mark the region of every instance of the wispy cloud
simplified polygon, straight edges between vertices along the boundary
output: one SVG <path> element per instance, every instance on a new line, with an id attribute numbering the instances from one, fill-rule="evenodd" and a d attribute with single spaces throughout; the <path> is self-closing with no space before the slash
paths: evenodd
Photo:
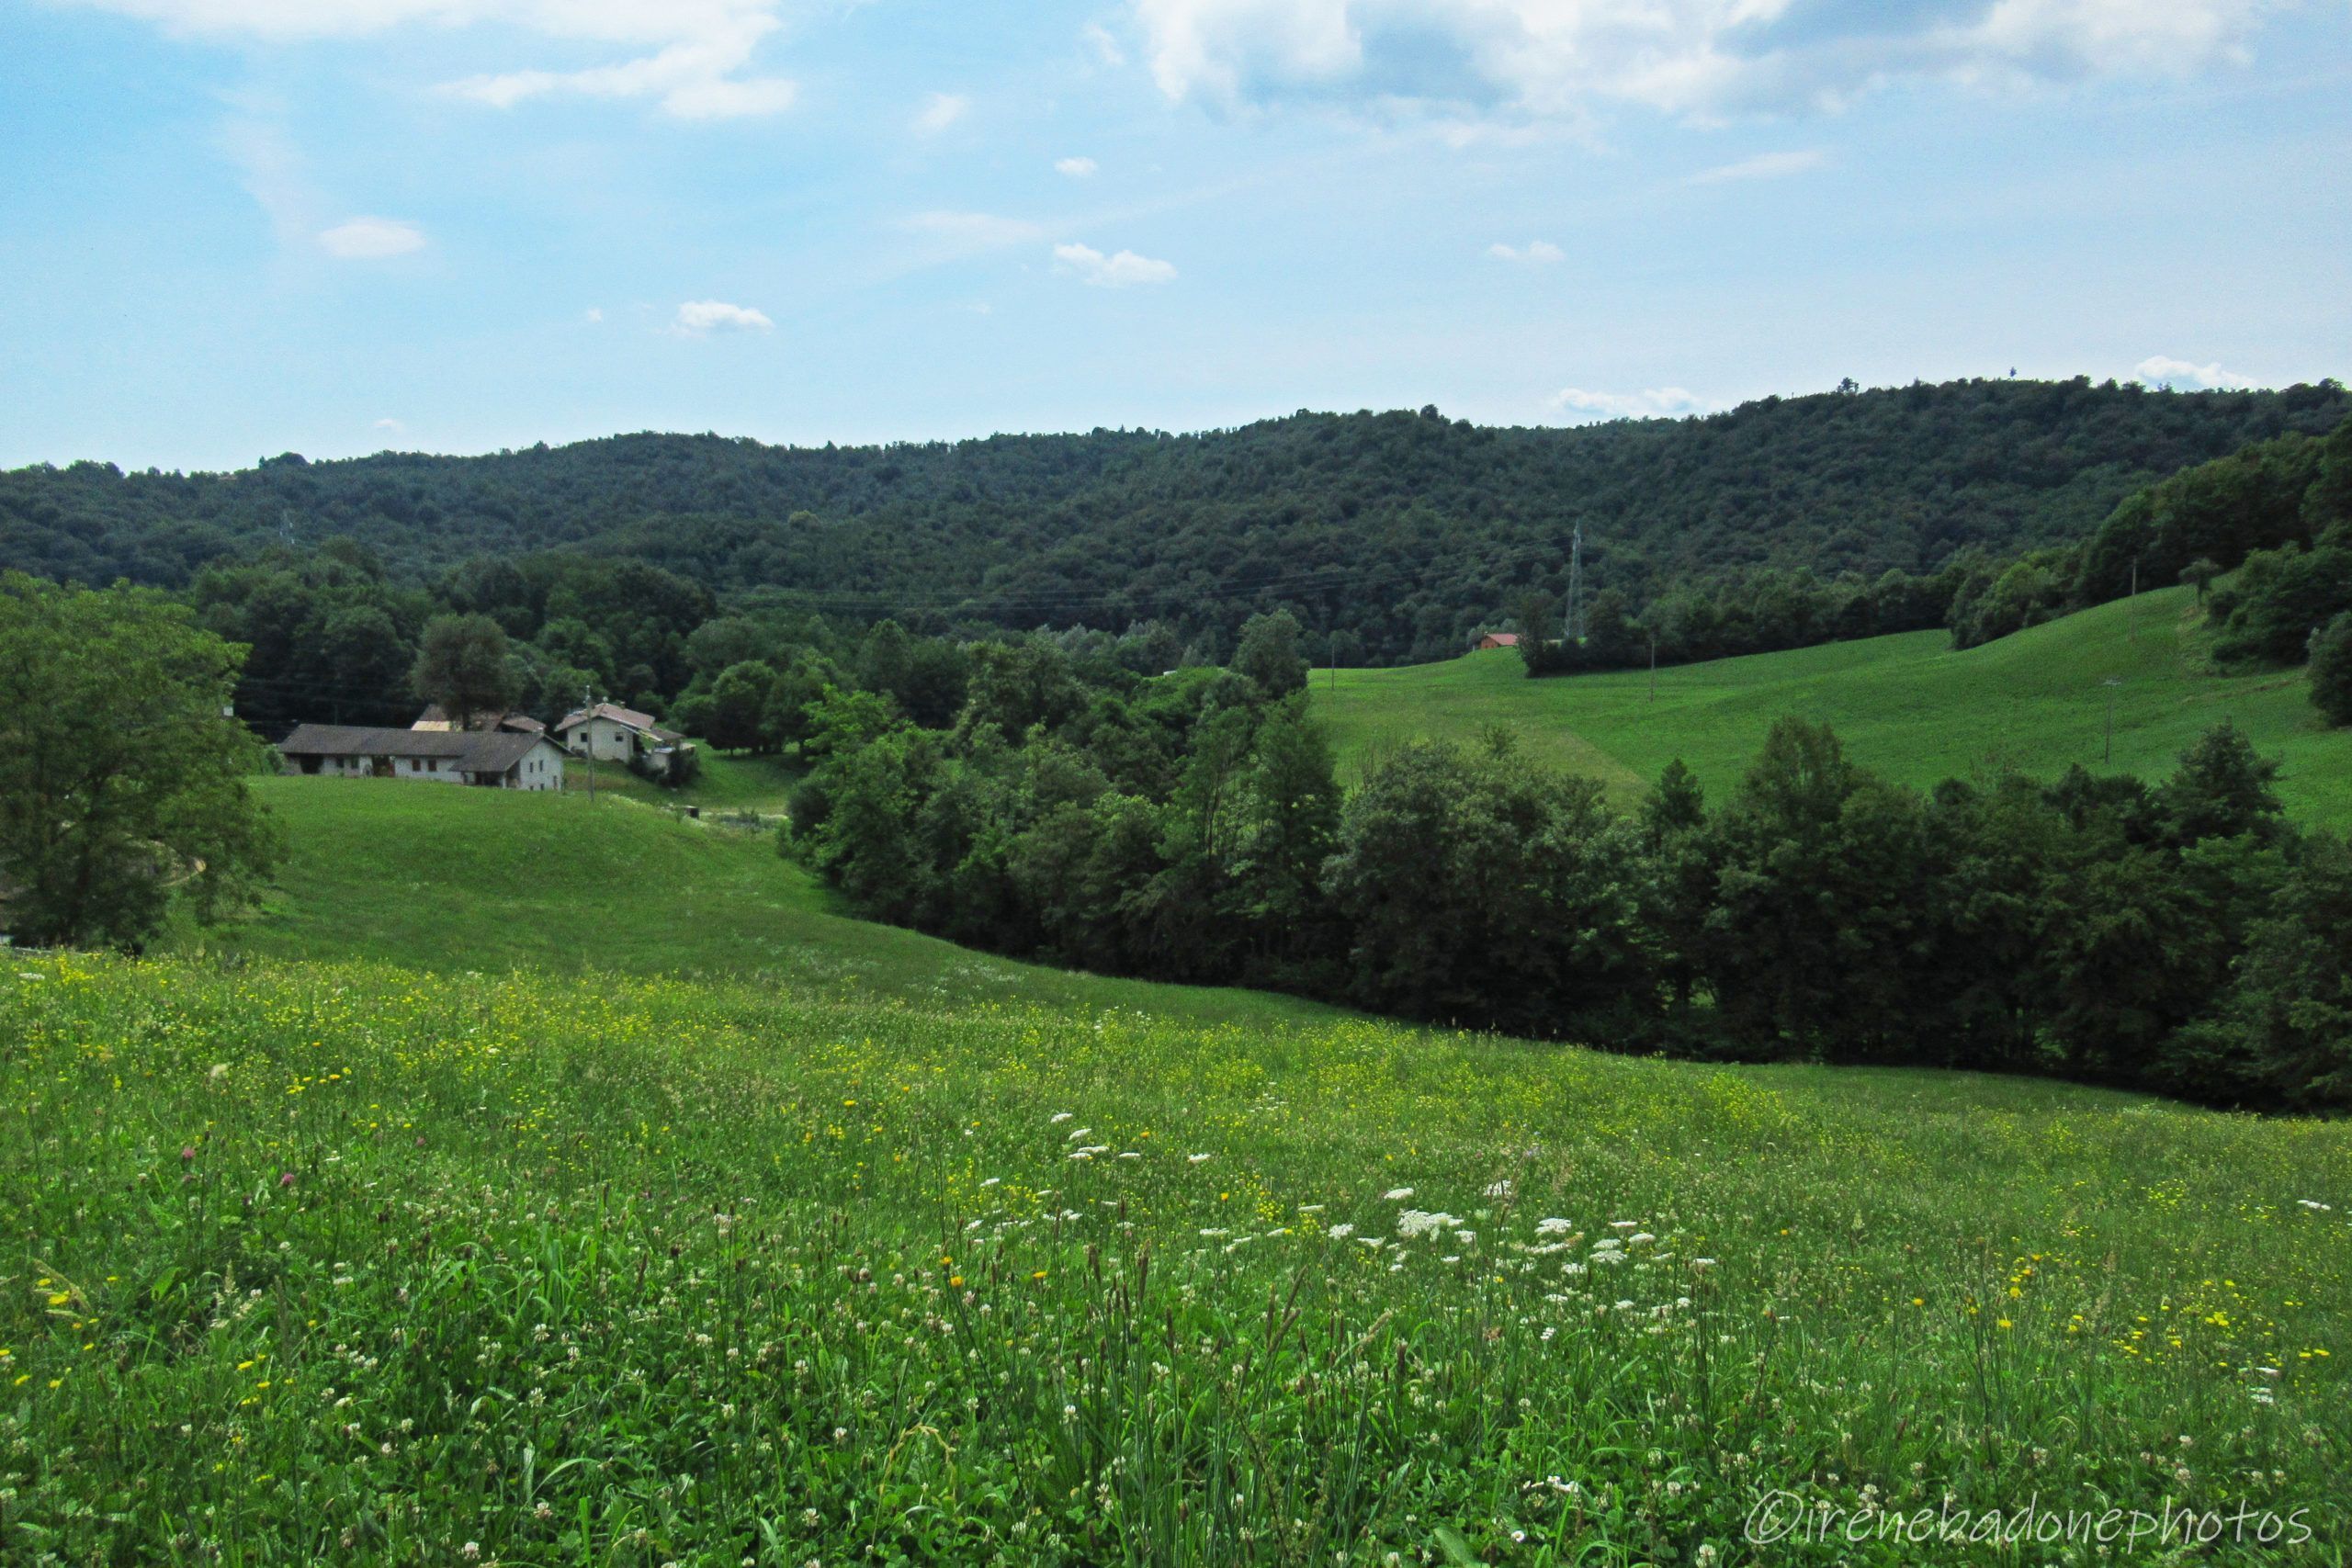
<path id="1" fill-rule="evenodd" d="M 1098 165 L 1093 158 L 1083 156 L 1072 156 L 1057 160 L 1054 165 L 1057 173 L 1071 178 L 1083 178 L 1091 176 L 1098 171 Z"/>
<path id="2" fill-rule="evenodd" d="M 970 107 L 970 99 L 966 96 L 936 92 L 930 95 L 911 122 L 911 128 L 917 134 L 933 135 L 944 130 L 963 118 Z"/>
<path id="3" fill-rule="evenodd" d="M 1732 182 L 1781 178 L 1798 175 L 1823 166 L 1826 156 L 1820 149 L 1767 152 L 1707 169 L 1688 176 L 1684 183 L 1696 186 Z"/>
<path id="4" fill-rule="evenodd" d="M 2258 384 L 2253 378 L 2228 371 L 2216 362 L 2201 365 L 2159 354 L 2142 360 L 2134 368 L 2134 378 L 2152 388 L 2179 390 L 2247 389 Z"/>
<path id="5" fill-rule="evenodd" d="M 1556 244 L 1537 239 L 1521 247 L 1501 243 L 1494 243 L 1487 248 L 1487 254 L 1491 258 L 1519 265 L 1548 265 L 1557 263 L 1564 259 L 1564 253 Z"/>
<path id="6" fill-rule="evenodd" d="M 714 333 L 771 330 L 775 322 L 760 310 L 724 301 L 707 299 L 683 303 L 679 306 L 673 323 L 676 331 L 684 335 L 701 336 Z"/>
<path id="7" fill-rule="evenodd" d="M 1713 405 L 1680 387 L 1664 387 L 1618 394 L 1567 387 L 1548 400 L 1553 411 L 1574 423 L 1618 419 L 1673 418 L 1711 412 Z"/>
<path id="8" fill-rule="evenodd" d="M 550 95 L 653 101 L 673 117 L 718 118 L 775 114 L 794 102 L 795 83 L 752 69 L 761 43 L 778 29 L 785 0 L 78 0 L 79 4 L 147 19 L 176 32 L 201 36 L 287 39 L 365 37 L 408 27 L 471 30 L 485 39 L 501 37 L 495 28 L 536 35 L 569 45 L 607 43 L 629 57 L 580 70 L 513 69 L 466 76 L 446 85 L 454 95 L 503 108 Z"/>
<path id="9" fill-rule="evenodd" d="M 1887 83 L 1929 78 L 1978 88 L 2117 75 L 2181 75 L 2244 58 L 2246 41 L 2277 5 L 2265 0 L 1939 0 L 1897 6 L 1792 6 L 1782 0 L 1648 0 L 1618 6 L 1547 0 L 1130 0 L 1152 75 L 1165 96 L 1240 108 L 1345 104 L 1383 116 L 1419 111 L 1447 119 L 1574 123 L 1605 102 L 1636 104 L 1694 118 L 1833 107 Z"/>
<path id="10" fill-rule="evenodd" d="M 1125 52 L 1119 41 L 1109 30 L 1099 23 L 1089 23 L 1081 29 L 1080 39 L 1100 64 L 1114 68 L 1123 66 L 1126 60 Z"/>
<path id="11" fill-rule="evenodd" d="M 1168 261 L 1146 257 L 1126 249 L 1108 255 L 1082 243 L 1057 243 L 1052 250 L 1058 269 L 1073 275 L 1086 285 L 1111 288 L 1162 284 L 1174 280 L 1178 270 Z"/>
<path id="12" fill-rule="evenodd" d="M 427 241 L 422 231 L 413 223 L 377 217 L 356 217 L 318 234 L 318 244 L 333 257 L 354 260 L 378 260 L 411 254 L 424 248 Z"/>

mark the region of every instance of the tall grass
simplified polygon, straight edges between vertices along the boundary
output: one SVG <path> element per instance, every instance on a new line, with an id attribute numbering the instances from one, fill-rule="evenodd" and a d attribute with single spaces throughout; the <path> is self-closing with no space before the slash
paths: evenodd
<path id="1" fill-rule="evenodd" d="M 442 980 L 382 966 L 17 959 L 1 974 L 0 1555 L 23 1562 L 1196 1563 L 2098 1561 L 2093 1550 L 1742 1541 L 1742 1520 L 1774 1488 L 1843 1507 L 2307 1508 L 2303 1546 L 2237 1544 L 2215 1561 L 2343 1562 L 2352 1128 L 2233 1118 L 2062 1086 L 1919 1074 L 1703 1068 L 1344 1021 L 1204 1025 L 1128 1011 L 970 1006 L 953 1013 L 613 975 Z"/>

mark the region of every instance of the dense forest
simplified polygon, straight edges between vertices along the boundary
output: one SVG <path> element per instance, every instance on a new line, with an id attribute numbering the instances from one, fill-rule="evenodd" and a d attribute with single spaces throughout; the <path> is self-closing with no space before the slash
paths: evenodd
<path id="1" fill-rule="evenodd" d="M 1299 629 L 1280 611 L 1246 626 L 1231 666 L 1147 680 L 1124 642 L 1035 637 L 929 651 L 892 626 L 847 669 L 731 669 L 752 744 L 793 744 L 816 765 L 794 794 L 786 844 L 868 914 L 975 945 L 1103 972 L 1295 990 L 1396 1016 L 1683 1055 L 1933 1066 L 2050 1073 L 2237 1105 L 2339 1111 L 2352 1107 L 2352 853 L 2338 836 L 2301 831 L 2281 816 L 2268 763 L 2227 723 L 2204 736 L 2161 783 L 2074 771 L 2053 780 L 2007 773 L 1911 791 L 1851 764 L 1828 728 L 1783 719 L 1736 791 L 1710 802 L 1678 761 L 1631 818 L 1610 809 L 1598 782 L 1530 765 L 1502 732 L 1477 749 L 1417 741 L 1377 757 L 1352 792 L 1339 784 L 1329 743 L 1306 714 Z M 954 681 L 954 702 L 915 703 L 890 682 L 934 683 Z"/>
<path id="2" fill-rule="evenodd" d="M 2000 558 L 2089 538 L 2124 498 L 2174 471 L 2289 434 L 2319 435 L 2352 414 L 2352 397 L 2333 381 L 2277 391 L 2181 394 L 2080 379 L 1972 381 L 1760 400 L 1716 416 L 1564 429 L 1485 429 L 1424 411 L 1299 415 L 1193 436 L 1129 430 L 876 447 L 780 448 L 721 437 L 642 434 L 467 458 L 396 454 L 315 464 L 290 454 L 227 474 L 125 473 L 96 461 L 0 473 L 0 563 L 52 579 L 192 588 L 207 570 L 314 558 L 327 540 L 350 540 L 392 594 L 424 591 L 469 561 L 547 555 L 645 565 L 707 600 L 868 624 L 888 615 L 922 631 L 1167 623 L 1205 661 L 1219 661 L 1251 614 L 1290 608 L 1319 657 L 1378 663 L 1450 656 L 1479 627 L 1506 625 L 1526 594 L 1564 592 L 1570 526 L 1583 525 L 1586 586 L 1628 614 L 1721 591 L 1768 602 L 1797 586 L 1876 584 L 1890 571 L 1929 580 L 1973 552 Z M 1940 624 L 1931 595 L 1914 594 L 1886 624 Z M 1735 649 L 1692 638 L 1692 658 Z"/>

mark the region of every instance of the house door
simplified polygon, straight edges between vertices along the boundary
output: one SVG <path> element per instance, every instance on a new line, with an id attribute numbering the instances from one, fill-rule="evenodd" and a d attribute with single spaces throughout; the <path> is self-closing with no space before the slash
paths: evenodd
<path id="1" fill-rule="evenodd" d="M 379 778 L 389 778 L 393 776 L 393 765 L 391 760 L 386 757 L 375 757 L 370 760 L 370 776 Z"/>

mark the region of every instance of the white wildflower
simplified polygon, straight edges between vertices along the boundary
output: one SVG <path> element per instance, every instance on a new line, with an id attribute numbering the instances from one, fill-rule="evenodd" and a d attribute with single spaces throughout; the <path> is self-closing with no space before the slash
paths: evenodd
<path id="1" fill-rule="evenodd" d="M 1409 1186 L 1389 1190 L 1383 1196 L 1383 1201 L 1395 1201 L 1408 1200 L 1414 1196 L 1415 1190 Z"/>

